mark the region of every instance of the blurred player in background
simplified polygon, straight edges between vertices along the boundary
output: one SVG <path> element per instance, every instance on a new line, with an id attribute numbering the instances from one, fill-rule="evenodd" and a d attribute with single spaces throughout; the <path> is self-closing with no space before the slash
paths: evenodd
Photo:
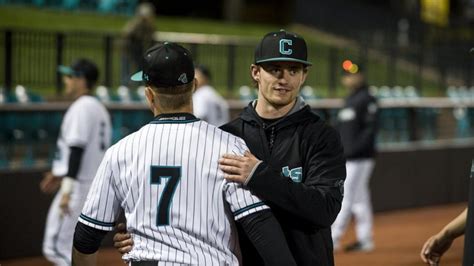
<path id="1" fill-rule="evenodd" d="M 123 139 L 108 150 L 95 178 L 75 231 L 74 238 L 73 265 L 90 265 L 95 263 L 96 252 L 104 235 L 113 229 L 118 215 L 123 207 L 127 221 L 128 231 L 133 235 L 134 247 L 123 257 L 133 265 L 239 265 L 241 260 L 234 220 L 241 225 L 268 265 L 296 266 L 280 226 L 266 205 L 240 185 L 225 180 L 224 175 L 218 168 L 218 159 L 224 153 L 242 154 L 248 149 L 242 140 L 192 116 L 192 93 L 195 88 L 194 67 L 190 52 L 178 44 L 166 42 L 151 48 L 146 52 L 144 70 L 131 77 L 136 81 L 145 81 L 147 102 L 155 117 L 149 124 Z"/>
<path id="2" fill-rule="evenodd" d="M 152 45 L 154 41 L 153 39 L 153 35 L 156 31 L 155 20 L 155 9 L 152 3 L 145 2 L 138 5 L 135 16 L 125 25 L 122 35 L 123 40 L 122 62 L 121 66 L 122 68 L 122 85 L 128 85 L 130 80 L 129 78 L 132 72 L 134 72 L 138 69 L 142 69 L 142 57 L 146 49 Z"/>
<path id="3" fill-rule="evenodd" d="M 195 73 L 197 82 L 197 87 L 195 92 L 193 95 L 193 112 L 195 116 L 211 124 L 216 126 L 220 126 L 230 121 L 229 112 L 229 107 L 226 101 L 210 84 L 212 78 L 211 74 L 209 70 L 206 66 L 202 65 L 197 65 L 195 69 Z"/>
<path id="4" fill-rule="evenodd" d="M 332 235 L 334 243 L 334 247 L 336 250 L 340 248 L 340 240 L 346 229 L 353 213 L 355 217 L 357 241 L 344 248 L 347 251 L 371 251 L 374 247 L 372 232 L 373 222 L 373 217 L 369 186 L 369 182 L 375 162 L 374 158 L 375 154 L 375 145 L 377 125 L 377 106 L 376 99 L 370 95 L 364 74 L 360 66 L 347 59 L 343 64 L 343 70 L 342 83 L 349 91 L 349 95 L 345 100 L 344 107 L 338 112 L 338 123 L 337 127 L 341 136 L 345 154 L 347 161 L 346 165 L 347 175 L 344 187 L 344 198 L 341 210 L 336 220 L 332 226 Z"/>
<path id="5" fill-rule="evenodd" d="M 63 75 L 66 95 L 74 101 L 67 111 L 62 122 L 57 142 L 57 150 L 52 165 L 52 172 L 46 173 L 40 185 L 41 190 L 46 193 L 53 193 L 60 187 L 51 205 L 47 218 L 43 246 L 43 253 L 45 257 L 56 265 L 71 265 L 71 252 L 74 228 L 86 198 L 88 191 L 100 162 L 111 142 L 111 123 L 109 114 L 100 101 L 91 95 L 93 89 L 98 79 L 98 69 L 94 63 L 86 59 L 78 59 L 69 67 L 60 65 L 59 70 Z"/>

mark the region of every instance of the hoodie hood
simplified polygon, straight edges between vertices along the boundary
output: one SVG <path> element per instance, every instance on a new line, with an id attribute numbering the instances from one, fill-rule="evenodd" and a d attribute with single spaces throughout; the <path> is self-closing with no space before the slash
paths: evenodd
<path id="1" fill-rule="evenodd" d="M 297 123 L 303 120 L 310 119 L 312 111 L 310 107 L 305 102 L 302 97 L 297 97 L 296 102 L 292 109 L 285 115 L 273 123 L 266 126 L 276 126 L 279 128 Z M 253 100 L 255 101 L 250 102 L 248 106 L 244 108 L 243 112 L 240 115 L 241 119 L 247 122 L 257 124 L 261 126 L 263 125 L 263 121 L 257 113 L 255 109 L 256 103 L 257 105 L 257 100 Z"/>

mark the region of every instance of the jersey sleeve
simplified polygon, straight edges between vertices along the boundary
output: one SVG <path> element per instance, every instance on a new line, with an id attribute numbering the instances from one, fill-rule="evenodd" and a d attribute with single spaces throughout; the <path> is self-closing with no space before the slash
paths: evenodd
<path id="1" fill-rule="evenodd" d="M 245 152 L 245 151 L 249 151 L 249 149 L 246 144 L 244 140 L 240 138 L 236 138 L 234 146 L 232 149 L 232 153 L 235 155 L 243 156 Z"/>
<path id="2" fill-rule="evenodd" d="M 235 220 L 238 220 L 246 216 L 269 208 L 269 207 L 257 197 L 251 194 L 250 191 L 242 187 L 242 185 L 234 182 L 226 182 L 225 187 L 225 194 L 226 200 L 229 204 Z"/>
<path id="3" fill-rule="evenodd" d="M 251 214 L 262 210 L 269 209 L 269 207 L 257 197 L 253 195 L 250 191 L 242 186 L 243 185 L 238 183 L 225 181 L 224 189 L 226 200 L 229 204 L 235 220 L 238 220 L 246 216 Z M 242 156 L 248 148 L 243 140 L 236 137 L 235 144 L 232 149 L 231 153 Z"/>
<path id="4" fill-rule="evenodd" d="M 94 119 L 91 114 L 90 110 L 87 110 L 87 106 L 83 104 L 75 105 L 71 107 L 72 109 L 68 118 L 68 120 L 61 132 L 62 136 L 69 147 L 75 146 L 82 147 L 86 145 L 89 139 L 91 130 L 91 124 Z"/>
<path id="5" fill-rule="evenodd" d="M 99 230 L 112 231 L 115 225 L 116 220 L 121 209 L 119 197 L 113 175 L 110 149 L 109 149 L 100 165 L 90 189 L 84 206 L 82 212 L 79 217 L 79 222 Z"/>

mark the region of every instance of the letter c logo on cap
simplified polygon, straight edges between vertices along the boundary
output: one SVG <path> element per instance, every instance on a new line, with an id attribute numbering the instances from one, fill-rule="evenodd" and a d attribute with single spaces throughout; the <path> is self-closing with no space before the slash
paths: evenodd
<path id="1" fill-rule="evenodd" d="M 279 42 L 279 50 L 280 54 L 287 55 L 291 55 L 292 53 L 292 49 L 287 46 L 292 46 L 292 40 L 288 39 L 281 39 Z"/>

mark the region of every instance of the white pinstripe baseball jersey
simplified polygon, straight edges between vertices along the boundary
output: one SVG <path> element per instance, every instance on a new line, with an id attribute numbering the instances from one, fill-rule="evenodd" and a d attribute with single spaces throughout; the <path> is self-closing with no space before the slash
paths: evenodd
<path id="1" fill-rule="evenodd" d="M 122 258 L 129 260 L 155 260 L 166 263 L 193 265 L 238 265 L 240 261 L 240 252 L 237 235 L 233 221 L 255 212 L 268 208 L 256 197 L 236 183 L 226 182 L 218 166 L 218 160 L 224 153 L 232 153 L 242 155 L 247 148 L 244 141 L 188 114 L 160 115 L 149 124 L 119 142 L 108 150 L 97 173 L 81 215 L 79 221 L 92 227 L 103 230 L 112 230 L 121 206 L 124 210 L 127 220 L 127 229 L 132 235 L 134 243 L 133 250 Z"/>

